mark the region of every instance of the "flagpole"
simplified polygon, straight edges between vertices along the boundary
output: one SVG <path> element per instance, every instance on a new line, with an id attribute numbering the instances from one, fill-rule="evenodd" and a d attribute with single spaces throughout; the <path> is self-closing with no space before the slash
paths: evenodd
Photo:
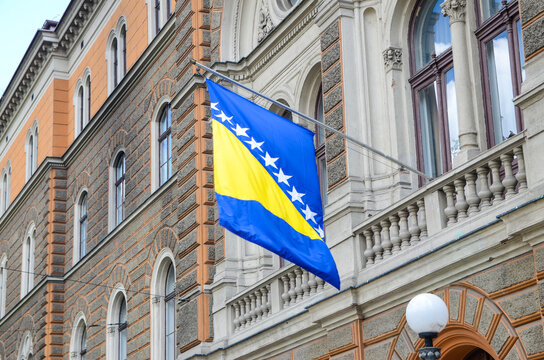
<path id="1" fill-rule="evenodd" d="M 392 157 L 373 147 L 360 141 L 357 139 L 313 118 L 293 109 L 288 106 L 242 84 L 194 60 L 190 61 L 197 66 L 197 70 L 202 69 L 242 88 L 269 101 L 274 104 L 299 116 L 315 124 L 333 132 L 350 141 L 401 166 L 401 167 L 411 171 L 428 180 L 432 180 L 432 177 L 430 177 L 424 173 L 408 165 L 397 159 Z"/>

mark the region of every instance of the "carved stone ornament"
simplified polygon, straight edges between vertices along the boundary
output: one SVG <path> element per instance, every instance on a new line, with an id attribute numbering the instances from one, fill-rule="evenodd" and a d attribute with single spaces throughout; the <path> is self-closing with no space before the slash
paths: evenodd
<path id="1" fill-rule="evenodd" d="M 465 18 L 467 2 L 466 0 L 446 0 L 440 5 L 442 8 L 442 13 L 444 16 L 448 16 L 450 20 L 450 24 L 460 21 L 465 21 Z"/>
<path id="2" fill-rule="evenodd" d="M 400 70 L 402 66 L 402 48 L 390 47 L 383 51 L 383 55 L 384 63 L 386 70 L 390 70 L 392 69 L 396 70 Z"/>
<path id="3" fill-rule="evenodd" d="M 274 26 L 273 25 L 272 20 L 270 16 L 269 11 L 264 2 L 261 2 L 261 6 L 260 6 L 257 30 L 258 30 L 258 35 L 257 39 L 259 43 L 270 33 Z"/>

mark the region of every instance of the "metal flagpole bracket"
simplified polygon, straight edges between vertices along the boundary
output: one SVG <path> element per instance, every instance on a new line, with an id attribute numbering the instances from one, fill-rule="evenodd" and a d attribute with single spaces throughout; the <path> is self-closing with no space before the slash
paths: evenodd
<path id="1" fill-rule="evenodd" d="M 330 126 L 277 101 L 262 94 L 210 68 L 194 60 L 190 60 L 196 67 L 197 72 L 200 74 L 200 70 L 203 70 L 217 76 L 222 79 L 227 81 L 269 101 L 274 104 L 299 116 L 319 126 L 337 134 L 342 137 L 386 159 L 391 161 L 400 166 L 401 171 L 405 169 L 410 171 L 428 180 L 432 180 L 433 178 L 393 157 L 384 153 L 381 151 L 365 143 Z"/>

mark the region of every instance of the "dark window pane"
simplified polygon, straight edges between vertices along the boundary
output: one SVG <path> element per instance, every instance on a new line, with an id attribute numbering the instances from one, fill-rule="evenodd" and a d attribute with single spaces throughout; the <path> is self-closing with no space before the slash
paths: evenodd
<path id="1" fill-rule="evenodd" d="M 480 0 L 480 11 L 482 19 L 482 21 L 484 21 L 493 15 L 498 11 L 499 11 L 502 6 L 501 2 L 503 1 L 501 0 Z"/>
<path id="2" fill-rule="evenodd" d="M 425 66 L 432 58 L 432 54 L 439 55 L 451 47 L 451 36 L 448 17 L 442 16 L 440 6 L 441 0 L 427 2 L 422 6 L 416 18 L 414 34 L 414 49 L 416 60 L 416 68 L 419 69 Z"/>
<path id="3" fill-rule="evenodd" d="M 431 177 L 435 177 L 442 173 L 440 143 L 439 119 L 437 97 L 436 83 L 433 83 L 418 92 L 422 146 L 424 168 L 424 172 Z"/>

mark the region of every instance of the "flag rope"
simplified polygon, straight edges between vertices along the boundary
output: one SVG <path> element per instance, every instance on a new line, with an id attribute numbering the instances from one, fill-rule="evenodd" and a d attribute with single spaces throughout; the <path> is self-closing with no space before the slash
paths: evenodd
<path id="1" fill-rule="evenodd" d="M 420 176 L 428 180 L 432 180 L 433 178 L 393 157 L 371 146 L 324 123 L 317 120 L 273 99 L 234 80 L 194 60 L 190 60 L 197 68 L 197 72 L 201 69 L 217 76 L 248 91 L 269 101 L 274 104 L 299 116 L 315 124 L 335 133 L 357 145 L 358 145 L 372 152 L 401 166 L 401 169 L 405 169 L 411 171 Z"/>

